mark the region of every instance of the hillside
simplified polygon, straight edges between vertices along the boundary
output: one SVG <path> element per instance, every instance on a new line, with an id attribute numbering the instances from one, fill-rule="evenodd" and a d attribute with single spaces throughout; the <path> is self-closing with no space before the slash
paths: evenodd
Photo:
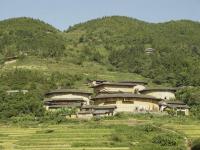
<path id="1" fill-rule="evenodd" d="M 59 56 L 63 55 L 63 51 L 65 48 L 64 43 L 65 45 L 64 40 L 61 32 L 50 25 L 39 20 L 28 18 L 13 18 L 15 19 L 10 19 L 2 21 L 0 21 L 0 56 L 3 57 L 7 57 L 16 56 L 24 54 L 33 55 L 44 57 L 52 57 Z"/>
<path id="2" fill-rule="evenodd" d="M 155 83 L 160 84 L 167 82 L 174 86 L 193 85 L 200 85 L 200 58 L 200 23 L 186 20 L 174 21 L 156 24 L 149 23 L 126 17 L 112 16 L 114 17 L 106 17 L 89 21 L 88 22 L 79 24 L 72 27 L 65 31 L 68 42 L 68 47 L 72 47 L 72 50 L 80 53 L 82 61 L 89 60 L 96 61 L 103 64 L 112 64 L 119 71 L 123 70 L 140 74 L 146 77 L 153 79 Z M 153 55 L 149 56 L 145 55 L 144 50 L 150 47 L 154 48 L 156 51 Z"/>
<path id="3" fill-rule="evenodd" d="M 173 86 L 183 86 L 187 85 L 194 86 L 200 86 L 200 23 L 187 20 L 173 21 L 155 24 L 153 23 L 149 23 L 126 17 L 114 16 L 112 17 L 104 17 L 76 25 L 63 32 L 56 29 L 50 25 L 39 20 L 28 18 L 17 18 L 0 21 L 0 58 L 1 60 L 7 57 L 23 55 L 23 54 L 43 58 L 56 58 L 56 60 L 62 60 L 73 64 L 80 65 L 85 62 L 94 62 L 99 64 L 112 71 L 126 72 L 139 74 L 147 78 L 152 78 L 154 83 L 159 84 L 167 83 Z M 145 48 L 152 48 L 156 50 L 152 55 L 145 55 Z"/>

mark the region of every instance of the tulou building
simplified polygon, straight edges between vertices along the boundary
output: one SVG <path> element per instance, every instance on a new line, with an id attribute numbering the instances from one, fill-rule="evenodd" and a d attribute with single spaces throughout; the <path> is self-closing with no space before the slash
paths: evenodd
<path id="1" fill-rule="evenodd" d="M 125 81 L 127 82 L 112 83 L 114 82 L 105 82 L 91 86 L 94 90 L 94 92 L 96 95 L 104 93 L 110 94 L 109 93 L 137 93 L 141 90 L 145 89 L 145 86 L 144 85 L 148 83 L 142 82 L 129 82 Z"/>
<path id="2" fill-rule="evenodd" d="M 157 98 L 159 98 L 165 100 L 172 100 L 176 99 L 175 97 L 175 93 L 177 89 L 173 88 L 147 88 L 140 91 L 141 95 L 142 94 L 153 96 Z"/>
<path id="3" fill-rule="evenodd" d="M 95 80 L 89 82 L 89 87 L 93 88 L 93 92 L 86 91 L 74 89 L 59 89 L 51 91 L 45 93 L 44 104 L 47 110 L 55 110 L 61 108 L 77 108 L 78 112 L 77 113 L 77 118 L 90 118 L 96 116 L 111 116 L 115 114 L 120 112 L 139 113 L 144 113 L 149 112 L 160 113 L 165 112 L 169 110 L 173 110 L 178 114 L 180 112 L 186 115 L 189 115 L 189 107 L 185 103 L 176 100 L 175 94 L 176 90 L 175 88 L 147 88 L 148 84 L 147 82 L 139 81 L 131 81 L 111 82 L 104 80 Z"/>
<path id="4" fill-rule="evenodd" d="M 95 105 L 102 106 L 116 106 L 116 111 L 115 109 L 116 114 L 118 112 L 157 112 L 159 111 L 159 107 L 158 102 L 161 100 L 152 96 L 138 94 L 128 93 L 116 93 L 114 94 L 101 94 L 91 99 L 93 100 Z"/>
<path id="5" fill-rule="evenodd" d="M 47 110 L 51 109 L 64 108 L 81 108 L 81 106 L 88 105 L 90 104 L 90 98 L 92 94 L 91 92 L 74 89 L 56 89 L 58 90 L 53 90 L 46 93 L 45 92 L 44 105 L 46 109 Z"/>

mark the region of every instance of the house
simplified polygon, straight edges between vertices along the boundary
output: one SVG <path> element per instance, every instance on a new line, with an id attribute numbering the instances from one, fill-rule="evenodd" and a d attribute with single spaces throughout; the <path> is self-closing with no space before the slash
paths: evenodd
<path id="1" fill-rule="evenodd" d="M 4 63 L 5 65 L 14 63 L 20 58 L 17 56 L 12 56 L 14 57 L 9 57 L 5 58 L 5 62 Z"/>
<path id="2" fill-rule="evenodd" d="M 138 86 L 140 85 L 137 83 L 116 83 L 110 82 L 106 82 L 104 83 L 98 84 L 91 87 L 94 89 L 94 92 L 96 95 L 104 93 L 104 94 L 107 93 L 107 94 L 112 93 L 120 93 L 118 92 L 127 93 L 137 93 L 137 91 L 146 88 L 142 85 Z"/>
<path id="3" fill-rule="evenodd" d="M 78 112 L 78 118 L 88 118 L 88 119 L 94 116 L 100 116 L 98 117 L 105 116 L 112 116 L 114 115 L 114 111 L 116 108 L 116 106 L 105 106 L 89 105 L 85 105 L 87 106 L 83 106 L 82 105 L 81 110 L 82 111 Z"/>
<path id="4" fill-rule="evenodd" d="M 93 86 L 107 82 L 109 81 L 103 80 L 90 80 L 88 83 L 89 86 Z"/>
<path id="5" fill-rule="evenodd" d="M 148 88 L 138 91 L 142 94 L 146 95 L 153 96 L 160 99 L 167 100 L 175 99 L 175 93 L 177 89 L 175 88 Z"/>
<path id="6" fill-rule="evenodd" d="M 146 54 L 152 54 L 155 50 L 156 49 L 150 48 L 146 48 L 145 51 Z"/>
<path id="7" fill-rule="evenodd" d="M 45 98 L 44 103 L 46 110 L 51 110 L 49 109 L 54 110 L 60 108 L 78 108 L 80 109 L 83 104 L 84 106 L 84 102 L 83 98 L 49 98 L 51 99 L 46 99 Z"/>
<path id="8" fill-rule="evenodd" d="M 178 113 L 182 113 L 181 112 L 185 114 L 183 115 L 189 115 L 189 109 L 190 107 L 188 105 L 181 101 L 160 101 L 159 103 L 161 113 L 162 112 L 168 109 L 174 110 L 176 112 L 176 116 Z"/>
<path id="9" fill-rule="evenodd" d="M 67 107 L 74 107 L 79 108 L 83 105 L 89 105 L 90 103 L 90 97 L 92 94 L 91 92 L 78 90 L 76 89 L 57 89 L 55 90 L 50 91 L 46 93 L 45 92 L 44 104 L 47 110 L 49 109 L 53 109 Z"/>
<path id="10" fill-rule="evenodd" d="M 28 90 L 8 90 L 5 92 L 9 95 L 17 93 L 21 93 L 25 94 L 28 93 Z"/>
<path id="11" fill-rule="evenodd" d="M 116 93 L 114 94 L 100 94 L 95 97 L 92 98 L 92 101 L 93 99 L 95 105 L 102 106 L 116 106 L 115 112 L 157 112 L 159 111 L 159 107 L 158 103 L 161 99 L 153 97 L 153 96 L 137 94 L 127 93 Z"/>

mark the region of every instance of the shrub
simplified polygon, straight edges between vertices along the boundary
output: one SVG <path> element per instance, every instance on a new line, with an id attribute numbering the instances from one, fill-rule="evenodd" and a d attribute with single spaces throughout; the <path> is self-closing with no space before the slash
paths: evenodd
<path id="1" fill-rule="evenodd" d="M 175 116 L 176 114 L 175 110 L 169 109 L 166 110 L 169 115 L 171 116 Z"/>
<path id="2" fill-rule="evenodd" d="M 177 139 L 173 136 L 172 136 L 169 134 L 161 134 L 163 135 L 158 135 L 153 138 L 152 141 L 152 142 L 156 144 L 160 144 L 162 146 L 173 146 L 177 145 Z"/>
<path id="3" fill-rule="evenodd" d="M 47 130 L 36 131 L 36 133 L 40 133 L 38 134 L 45 133 L 51 133 L 55 131 L 51 129 L 45 129 Z"/>
<path id="4" fill-rule="evenodd" d="M 111 135 L 111 140 L 115 142 L 123 142 L 125 137 L 119 134 L 116 133 Z"/>
<path id="5" fill-rule="evenodd" d="M 20 123 L 30 121 L 36 121 L 36 117 L 32 115 L 20 115 L 22 116 L 12 117 L 11 120 L 13 123 Z"/>
<path id="6" fill-rule="evenodd" d="M 152 132 L 158 130 L 156 127 L 150 124 L 147 124 L 143 126 L 142 127 L 145 132 Z"/>
<path id="7" fill-rule="evenodd" d="M 192 149 L 190 150 L 200 150 L 200 138 L 197 139 L 192 142 Z"/>

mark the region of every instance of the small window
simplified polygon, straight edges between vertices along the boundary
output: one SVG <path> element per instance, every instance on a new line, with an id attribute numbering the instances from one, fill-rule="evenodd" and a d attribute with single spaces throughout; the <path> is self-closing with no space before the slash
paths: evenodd
<path id="1" fill-rule="evenodd" d="M 116 101 L 107 101 L 105 102 L 103 103 L 105 104 L 116 104 Z"/>
<path id="2" fill-rule="evenodd" d="M 124 101 L 121 103 L 126 104 L 134 104 L 134 101 L 129 101 L 131 100 L 127 101 L 128 100 Z"/>

